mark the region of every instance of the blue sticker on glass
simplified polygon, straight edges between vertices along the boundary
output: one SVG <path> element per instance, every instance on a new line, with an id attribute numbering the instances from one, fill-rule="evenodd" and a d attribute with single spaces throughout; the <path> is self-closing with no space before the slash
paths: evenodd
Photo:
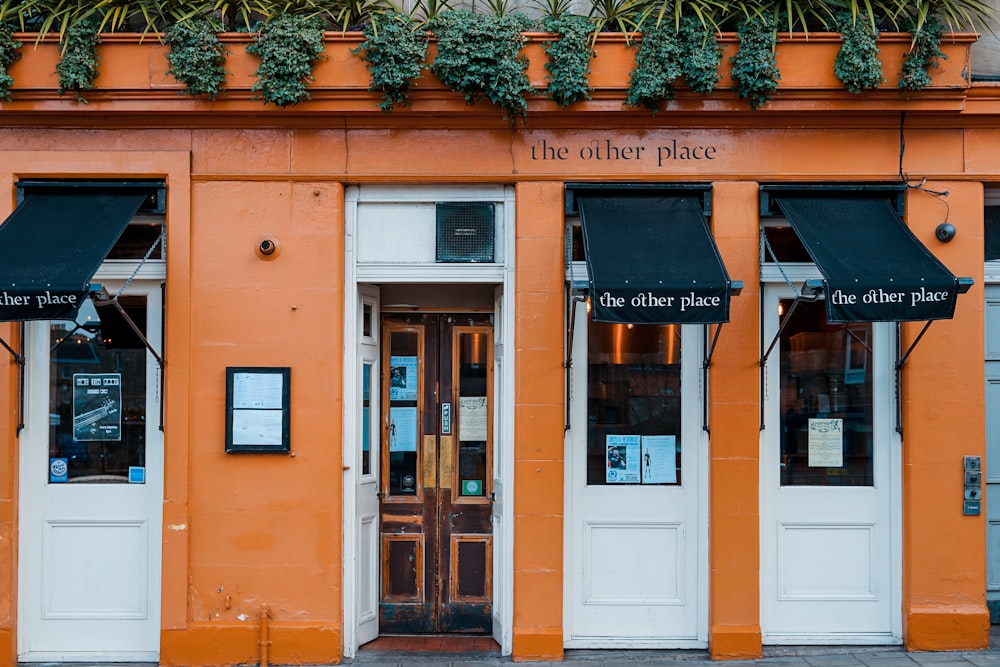
<path id="1" fill-rule="evenodd" d="M 144 467 L 129 466 L 129 483 L 145 484 L 145 471 Z"/>
<path id="2" fill-rule="evenodd" d="M 68 458 L 50 458 L 49 481 L 51 483 L 63 483 L 68 482 Z"/>

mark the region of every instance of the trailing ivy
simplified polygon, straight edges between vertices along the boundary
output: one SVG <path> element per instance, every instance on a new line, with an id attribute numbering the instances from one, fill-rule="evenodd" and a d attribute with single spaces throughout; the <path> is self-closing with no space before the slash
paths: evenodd
<path id="1" fill-rule="evenodd" d="M 384 98 L 378 105 L 383 112 L 391 112 L 395 106 L 410 106 L 409 94 L 424 65 L 428 41 L 427 35 L 421 25 L 394 10 L 373 16 L 372 21 L 363 28 L 365 40 L 353 53 L 361 54 L 371 75 L 370 92 L 381 92 Z"/>
<path id="2" fill-rule="evenodd" d="M 703 95 L 708 95 L 712 93 L 721 79 L 719 70 L 723 54 L 723 49 L 716 39 L 714 30 L 695 16 L 681 18 L 679 34 L 684 54 L 681 64 L 684 77 L 693 92 Z"/>
<path id="3" fill-rule="evenodd" d="M 314 80 L 312 74 L 313 66 L 325 49 L 323 42 L 323 24 L 320 18 L 284 14 L 261 26 L 255 43 L 248 45 L 247 53 L 260 56 L 261 64 L 256 72 L 257 80 L 251 90 L 257 94 L 256 98 L 283 107 L 310 99 L 306 86 Z"/>
<path id="4" fill-rule="evenodd" d="M 15 80 L 9 74 L 8 68 L 21 57 L 20 50 L 24 43 L 14 39 L 15 24 L 10 21 L 0 21 L 0 100 L 11 102 L 11 88 Z"/>
<path id="5" fill-rule="evenodd" d="M 471 105 L 481 98 L 487 98 L 502 110 L 506 120 L 512 124 L 526 117 L 527 102 L 524 96 L 535 92 L 526 73 L 528 62 L 521 52 L 525 39 L 521 32 L 528 27 L 528 20 L 520 15 L 477 15 L 467 10 L 444 11 L 428 25 L 438 39 L 438 53 L 429 69 L 450 89 L 463 94 L 467 103 Z"/>
<path id="6" fill-rule="evenodd" d="M 732 65 L 732 77 L 735 83 L 734 89 L 737 93 L 739 98 L 748 100 L 751 110 L 758 110 L 770 99 L 777 88 L 781 77 L 776 62 L 775 51 L 777 39 L 775 24 L 773 20 L 758 16 L 751 16 L 740 23 L 738 30 L 739 47 L 737 53 L 730 58 Z"/>
<path id="7" fill-rule="evenodd" d="M 99 63 L 100 57 L 97 53 L 97 48 L 101 40 L 98 31 L 99 24 L 92 17 L 75 23 L 66 30 L 61 41 L 61 57 L 55 68 L 59 78 L 59 87 L 58 94 L 62 95 L 69 91 L 73 91 L 78 101 L 87 103 L 86 99 L 82 96 L 82 92 L 91 90 L 99 73 Z"/>
<path id="8" fill-rule="evenodd" d="M 188 21 L 173 24 L 165 33 L 164 41 L 170 48 L 168 59 L 170 66 L 167 73 L 186 85 L 184 92 L 192 96 L 204 95 L 213 101 L 224 88 L 227 73 L 224 66 L 228 52 L 220 41 L 213 24 L 203 17 L 196 17 Z"/>
<path id="9" fill-rule="evenodd" d="M 545 78 L 548 80 L 547 95 L 561 107 L 567 107 L 577 102 L 590 99 L 589 76 L 591 72 L 591 61 L 594 57 L 593 38 L 593 27 L 586 17 L 569 14 L 563 14 L 556 18 L 547 20 L 544 25 L 548 31 L 558 35 L 558 39 L 544 42 L 543 46 L 547 55 L 545 67 L 548 72 Z"/>
<path id="10" fill-rule="evenodd" d="M 625 103 L 629 107 L 645 107 L 655 114 L 660 108 L 661 103 L 674 97 L 674 82 L 683 74 L 682 61 L 684 54 L 682 43 L 677 33 L 673 28 L 664 24 L 644 29 L 635 59 L 635 65 L 630 73 L 630 81 Z"/>
<path id="11" fill-rule="evenodd" d="M 919 28 L 912 28 L 913 39 L 910 50 L 905 54 L 898 87 L 905 91 L 921 91 L 932 83 L 929 70 L 940 67 L 940 60 L 947 58 L 940 48 L 941 35 L 943 30 L 942 25 L 933 15 L 929 15 Z"/>
<path id="12" fill-rule="evenodd" d="M 837 18 L 837 27 L 841 35 L 842 44 L 836 58 L 834 68 L 836 77 L 843 83 L 849 92 L 859 94 L 867 90 L 875 90 L 884 82 L 882 64 L 879 55 L 878 39 L 879 31 L 874 25 L 863 17 L 842 13 Z"/>

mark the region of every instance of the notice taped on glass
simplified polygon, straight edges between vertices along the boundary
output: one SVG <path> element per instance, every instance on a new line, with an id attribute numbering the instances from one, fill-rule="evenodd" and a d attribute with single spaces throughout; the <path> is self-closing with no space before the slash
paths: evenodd
<path id="1" fill-rule="evenodd" d="M 640 483 L 640 447 L 641 437 L 637 435 L 606 435 L 606 483 Z"/>
<path id="2" fill-rule="evenodd" d="M 808 467 L 843 467 L 843 419 L 808 419 Z"/>
<path id="3" fill-rule="evenodd" d="M 121 415 L 122 401 L 120 373 L 104 373 L 100 374 L 73 374 L 73 438 L 77 441 L 121 441 Z"/>

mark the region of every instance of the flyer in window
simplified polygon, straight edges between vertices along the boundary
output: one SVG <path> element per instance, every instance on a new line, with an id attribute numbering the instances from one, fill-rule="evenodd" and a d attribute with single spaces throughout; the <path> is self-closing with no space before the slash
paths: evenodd
<path id="1" fill-rule="evenodd" d="M 418 358 L 414 356 L 390 356 L 390 381 L 389 396 L 390 400 L 418 400 Z"/>
<path id="2" fill-rule="evenodd" d="M 843 419 L 808 419 L 808 467 L 843 467 Z"/>
<path id="3" fill-rule="evenodd" d="M 641 437 L 637 435 L 606 435 L 606 483 L 640 483 L 640 445 Z"/>
<path id="4" fill-rule="evenodd" d="M 659 435 L 657 436 L 642 436 L 641 441 L 641 476 L 643 484 L 673 484 L 677 483 L 676 464 L 676 435 Z"/>
<path id="5" fill-rule="evenodd" d="M 104 373 L 100 374 L 73 374 L 73 440 L 80 441 L 121 440 L 121 417 L 122 401 L 120 373 Z"/>
<path id="6" fill-rule="evenodd" d="M 487 409 L 487 397 L 469 397 L 461 396 L 459 400 L 459 410 L 458 414 L 459 422 L 459 441 L 487 441 L 488 414 Z"/>
<path id="7" fill-rule="evenodd" d="M 391 452 L 417 452 L 417 407 L 390 407 L 390 413 L 389 434 L 390 444 L 389 448 Z"/>

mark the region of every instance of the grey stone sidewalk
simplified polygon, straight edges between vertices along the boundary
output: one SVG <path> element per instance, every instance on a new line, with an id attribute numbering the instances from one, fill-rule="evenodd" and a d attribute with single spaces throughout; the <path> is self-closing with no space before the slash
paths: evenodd
<path id="1" fill-rule="evenodd" d="M 994 636 L 990 648 L 982 651 L 930 652 L 913 652 L 887 647 L 766 647 L 762 659 L 738 661 L 711 661 L 706 651 L 679 650 L 675 651 L 567 650 L 563 661 L 517 663 L 532 667 L 755 667 L 763 666 L 784 667 L 1000 667 L 1000 646 L 994 625 Z M 492 653 L 443 654 L 439 653 L 402 653 L 362 649 L 356 658 L 344 660 L 344 664 L 355 664 L 367 667 L 407 667 L 411 665 L 431 667 L 487 667 L 511 664 L 511 659 Z"/>

